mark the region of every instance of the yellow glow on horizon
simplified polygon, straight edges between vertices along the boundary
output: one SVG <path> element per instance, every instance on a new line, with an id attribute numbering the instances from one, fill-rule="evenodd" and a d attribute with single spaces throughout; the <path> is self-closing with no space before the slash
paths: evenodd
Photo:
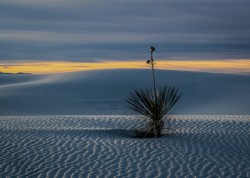
<path id="1" fill-rule="evenodd" d="M 4 63 L 0 63 L 0 72 L 9 73 L 16 73 L 21 72 L 25 73 L 42 74 L 62 73 L 82 71 L 96 70 L 115 69 L 149 69 L 149 66 L 143 61 L 105 61 L 103 62 L 20 62 Z M 245 60 L 180 60 L 176 61 L 170 60 L 156 60 L 156 69 L 167 70 L 197 71 L 205 72 L 228 73 L 250 73 L 250 59 Z"/>

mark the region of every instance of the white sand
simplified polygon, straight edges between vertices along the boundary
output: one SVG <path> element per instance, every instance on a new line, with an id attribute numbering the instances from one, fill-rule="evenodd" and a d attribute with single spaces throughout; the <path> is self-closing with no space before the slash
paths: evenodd
<path id="1" fill-rule="evenodd" d="M 213 116 L 203 115 L 187 116 L 171 116 L 169 122 L 173 134 L 159 138 L 151 139 L 142 139 L 134 138 L 131 130 L 141 126 L 144 120 L 137 116 L 22 116 L 18 117 L 14 116 L 0 116 L 0 177 L 57 177 L 59 178 L 66 177 L 156 177 L 230 177 L 235 178 L 250 177 L 250 116 L 243 116 L 221 115 Z"/>
<path id="2" fill-rule="evenodd" d="M 47 75 L 43 76 L 37 75 L 0 75 L 0 116 L 13 115 L 106 115 L 126 115 L 135 114 L 125 108 L 124 100 L 129 94 L 131 90 L 152 86 L 151 74 L 150 70 L 105 70 L 101 71 L 94 71 L 55 75 Z M 218 74 L 195 72 L 171 71 L 164 71 L 156 70 L 157 85 L 173 85 L 179 88 L 182 92 L 182 96 L 170 112 L 170 114 L 193 115 L 250 115 L 250 75 L 240 75 Z"/>

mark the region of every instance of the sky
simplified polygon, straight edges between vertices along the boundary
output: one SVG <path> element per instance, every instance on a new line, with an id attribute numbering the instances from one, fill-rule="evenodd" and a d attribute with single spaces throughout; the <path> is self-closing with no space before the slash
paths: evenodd
<path id="1" fill-rule="evenodd" d="M 0 65 L 6 65 L 6 63 L 14 65 L 23 62 L 81 62 L 126 61 L 137 61 L 149 59 L 149 46 L 155 46 L 156 50 L 155 54 L 157 59 L 163 60 L 182 61 L 201 61 L 244 60 L 250 59 L 250 0 L 244 0 L 135 0 L 41 0 L 0 0 Z"/>

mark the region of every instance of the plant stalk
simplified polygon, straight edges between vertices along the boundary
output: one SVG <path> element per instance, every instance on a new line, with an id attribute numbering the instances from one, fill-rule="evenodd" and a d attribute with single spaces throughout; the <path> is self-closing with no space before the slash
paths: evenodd
<path id="1" fill-rule="evenodd" d="M 153 53 L 153 51 L 151 51 L 151 67 L 152 71 L 153 83 L 154 94 L 156 98 L 156 84 L 155 77 L 155 73 L 154 70 L 155 72 L 154 66 L 155 62 L 154 64 Z"/>

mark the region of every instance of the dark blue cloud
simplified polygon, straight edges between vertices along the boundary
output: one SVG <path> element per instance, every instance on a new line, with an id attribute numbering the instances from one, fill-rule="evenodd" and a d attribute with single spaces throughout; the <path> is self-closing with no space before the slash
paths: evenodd
<path id="1" fill-rule="evenodd" d="M 164 59 L 169 58 L 174 59 L 178 58 L 205 59 L 228 58 L 250 58 L 250 23 L 248 19 L 250 15 L 250 1 L 246 0 L 154 0 L 156 1 L 144 0 L 135 1 L 129 0 L 109 0 L 105 1 L 97 0 L 74 0 L 70 1 L 62 0 L 47 0 L 41 1 L 25 0 L 21 1 L 17 0 L 2 0 L 0 3 L 0 9 L 1 13 L 0 20 L 0 60 L 57 60 L 80 61 L 89 61 L 111 59 L 123 60 L 144 59 L 148 57 L 147 48 L 152 45 L 156 45 L 158 58 Z"/>

